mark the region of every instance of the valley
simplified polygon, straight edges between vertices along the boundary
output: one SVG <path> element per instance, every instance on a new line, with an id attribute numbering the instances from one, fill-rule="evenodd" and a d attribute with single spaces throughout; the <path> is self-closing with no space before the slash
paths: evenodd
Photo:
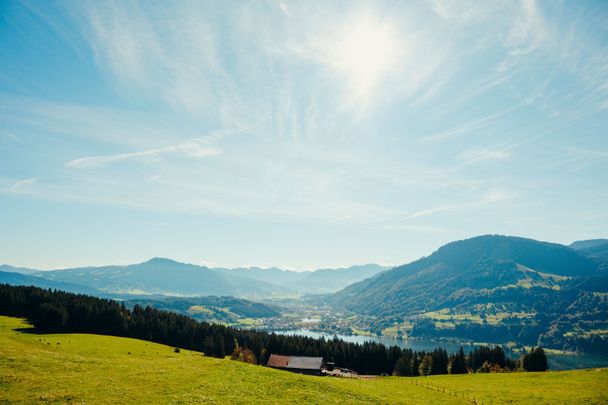
<path id="1" fill-rule="evenodd" d="M 212 269 L 158 258 L 135 265 L 44 271 L 0 266 L 0 281 L 15 285 L 35 285 L 119 300 L 129 308 L 150 306 L 183 314 L 199 320 L 247 329 L 284 332 L 297 330 L 332 335 L 364 337 L 406 345 L 422 342 L 470 346 L 476 343 L 498 344 L 517 354 L 537 345 L 562 353 L 577 353 L 582 363 L 585 355 L 608 356 L 608 269 L 605 240 L 580 241 L 568 246 L 514 237 L 487 235 L 447 244 L 430 255 L 408 264 L 391 269 L 373 265 L 299 273 L 273 268 Z M 179 291 L 179 296 L 171 296 L 170 291 Z M 563 367 L 578 363 L 565 361 Z"/>

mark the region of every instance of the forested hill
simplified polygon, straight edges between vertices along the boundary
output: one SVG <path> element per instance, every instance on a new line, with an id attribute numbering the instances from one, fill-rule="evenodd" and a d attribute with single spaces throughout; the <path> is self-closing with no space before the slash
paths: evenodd
<path id="1" fill-rule="evenodd" d="M 173 311 L 193 317 L 195 319 L 210 322 L 216 322 L 228 324 L 236 323 L 240 318 L 263 318 L 280 316 L 280 312 L 274 307 L 266 304 L 228 296 L 182 297 L 154 296 L 152 297 L 143 296 L 141 297 L 129 297 L 127 300 L 123 301 L 128 308 L 132 308 L 136 305 L 143 307 L 150 306 L 162 310 Z"/>
<path id="2" fill-rule="evenodd" d="M 501 236 L 482 236 L 450 243 L 428 256 L 406 265 L 394 268 L 375 277 L 352 285 L 334 295 L 335 302 L 341 302 L 348 308 L 363 312 L 374 313 L 381 311 L 392 313 L 430 308 L 456 303 L 468 298 L 457 292 L 472 292 L 498 288 L 515 287 L 526 283 L 525 287 L 531 287 L 545 283 L 549 287 L 556 282 L 572 277 L 604 276 L 608 274 L 596 261 L 575 250 L 559 245 L 521 238 Z M 553 276 L 544 278 L 541 273 Z"/>
<path id="3" fill-rule="evenodd" d="M 608 350 L 608 336 L 591 332 L 606 330 L 608 326 L 608 310 L 604 288 L 608 274 L 605 262 L 584 252 L 561 245 L 522 238 L 493 235 L 487 235 L 447 244 L 429 256 L 350 286 L 332 296 L 330 302 L 356 312 L 380 317 L 378 329 L 409 323 L 414 324 L 405 333 L 416 336 L 441 336 L 500 342 L 515 341 L 528 344 L 547 343 L 560 348 Z"/>

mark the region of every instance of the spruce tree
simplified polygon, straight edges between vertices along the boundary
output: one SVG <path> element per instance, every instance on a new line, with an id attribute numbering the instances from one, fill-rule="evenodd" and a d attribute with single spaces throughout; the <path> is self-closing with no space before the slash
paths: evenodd
<path id="1" fill-rule="evenodd" d="M 523 356 L 522 361 L 522 368 L 527 371 L 544 371 L 548 370 L 548 364 L 546 355 L 541 346 L 533 349 L 528 353 Z"/>
<path id="2" fill-rule="evenodd" d="M 466 374 L 468 371 L 466 365 L 466 360 L 463 348 L 460 347 L 459 351 L 453 355 L 450 361 L 450 371 L 449 369 L 450 374 Z"/>

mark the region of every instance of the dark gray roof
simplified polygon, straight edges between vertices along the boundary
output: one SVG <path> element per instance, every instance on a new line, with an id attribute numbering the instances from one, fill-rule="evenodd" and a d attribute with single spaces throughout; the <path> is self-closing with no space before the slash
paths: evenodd
<path id="1" fill-rule="evenodd" d="M 287 368 L 304 369 L 314 369 L 318 370 L 321 369 L 323 362 L 323 357 L 305 357 L 291 356 L 288 363 Z"/>

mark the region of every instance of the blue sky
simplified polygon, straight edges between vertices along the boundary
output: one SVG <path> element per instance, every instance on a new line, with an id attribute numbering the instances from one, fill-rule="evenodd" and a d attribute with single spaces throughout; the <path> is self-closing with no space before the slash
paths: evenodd
<path id="1" fill-rule="evenodd" d="M 373 262 L 398 265 L 427 254 L 448 241 L 489 233 L 510 234 L 564 243 L 574 240 L 608 236 L 608 4 L 601 1 L 486 2 L 470 1 L 353 2 L 267 1 L 90 2 L 0 1 L 0 262 L 41 268 L 128 263 L 164 256 L 193 263 L 222 266 L 257 265 L 303 269 Z"/>

